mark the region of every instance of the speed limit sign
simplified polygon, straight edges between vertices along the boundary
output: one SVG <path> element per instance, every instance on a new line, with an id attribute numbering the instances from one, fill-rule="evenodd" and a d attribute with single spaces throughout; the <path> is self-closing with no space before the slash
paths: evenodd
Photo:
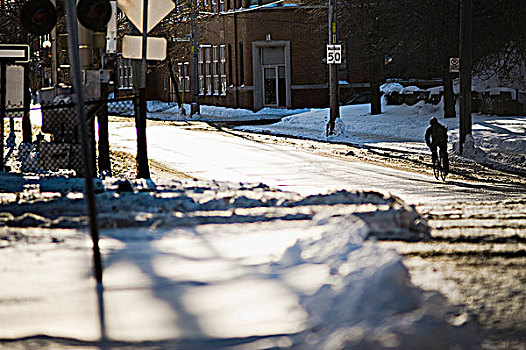
<path id="1" fill-rule="evenodd" d="M 326 57 L 327 64 L 341 64 L 342 60 L 342 49 L 341 45 L 327 45 L 327 59 Z"/>

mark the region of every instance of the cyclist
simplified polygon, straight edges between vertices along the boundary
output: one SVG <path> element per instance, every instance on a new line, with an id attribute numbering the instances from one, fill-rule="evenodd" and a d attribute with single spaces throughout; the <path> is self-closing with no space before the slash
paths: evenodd
<path id="1" fill-rule="evenodd" d="M 447 152 L 448 135 L 447 134 L 447 127 L 439 123 L 436 117 L 432 117 L 429 122 L 431 126 L 427 128 L 425 135 L 425 139 L 427 146 L 431 149 L 433 165 L 435 165 L 438 157 L 437 148 L 439 149 L 440 155 L 443 160 L 443 170 L 445 175 L 447 175 L 449 170 L 449 164 Z"/>

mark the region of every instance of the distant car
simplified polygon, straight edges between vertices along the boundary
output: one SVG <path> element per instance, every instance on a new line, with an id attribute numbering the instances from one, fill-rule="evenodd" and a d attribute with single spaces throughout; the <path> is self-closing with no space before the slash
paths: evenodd
<path id="1" fill-rule="evenodd" d="M 367 91 L 363 92 L 357 93 L 350 97 L 346 102 L 342 103 L 342 105 L 347 105 L 364 104 L 369 103 L 371 102 L 370 97 L 370 91 Z"/>

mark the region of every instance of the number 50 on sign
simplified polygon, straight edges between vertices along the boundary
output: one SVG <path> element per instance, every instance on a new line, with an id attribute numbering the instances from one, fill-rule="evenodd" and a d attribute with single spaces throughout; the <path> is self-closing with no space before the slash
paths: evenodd
<path id="1" fill-rule="evenodd" d="M 327 45 L 327 64 L 341 64 L 342 60 L 342 50 L 341 45 Z"/>

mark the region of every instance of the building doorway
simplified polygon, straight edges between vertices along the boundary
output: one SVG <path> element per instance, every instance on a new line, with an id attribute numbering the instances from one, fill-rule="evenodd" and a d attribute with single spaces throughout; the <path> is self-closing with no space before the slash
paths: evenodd
<path id="1" fill-rule="evenodd" d="M 290 48 L 289 43 L 284 41 L 280 42 L 267 41 L 265 42 L 253 42 L 254 102 L 254 109 L 258 110 L 264 107 L 285 108 L 289 108 L 291 104 L 290 87 Z"/>
<path id="2" fill-rule="evenodd" d="M 263 66 L 263 72 L 264 82 L 263 86 L 264 106 L 273 107 L 286 107 L 286 90 L 285 67 L 284 65 L 269 65 Z"/>

